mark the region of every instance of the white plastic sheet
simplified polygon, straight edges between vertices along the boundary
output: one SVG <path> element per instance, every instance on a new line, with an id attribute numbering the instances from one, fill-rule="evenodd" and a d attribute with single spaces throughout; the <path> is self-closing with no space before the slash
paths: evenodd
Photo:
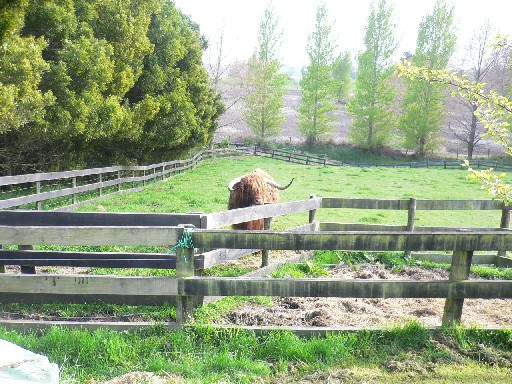
<path id="1" fill-rule="evenodd" d="M 59 369 L 57 365 L 49 362 L 47 357 L 32 352 L 4 340 L 0 340 L 0 384 L 59 384 Z"/>

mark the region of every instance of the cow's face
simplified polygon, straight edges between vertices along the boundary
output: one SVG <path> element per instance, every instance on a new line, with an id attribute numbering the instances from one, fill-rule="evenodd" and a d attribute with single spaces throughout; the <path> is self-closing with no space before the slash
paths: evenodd
<path id="1" fill-rule="evenodd" d="M 242 204 L 245 207 L 256 205 L 262 205 L 265 203 L 266 189 L 270 188 L 262 178 L 248 177 L 243 177 L 240 183 L 240 190 L 241 194 Z"/>
<path id="2" fill-rule="evenodd" d="M 275 203 L 279 201 L 279 191 L 288 188 L 291 184 L 291 182 L 284 187 L 275 182 L 271 176 L 260 169 L 256 169 L 256 170 L 248 174 L 233 179 L 228 185 L 228 189 L 230 192 L 230 196 L 228 205 L 228 209 L 233 209 L 265 204 L 268 203 Z"/>

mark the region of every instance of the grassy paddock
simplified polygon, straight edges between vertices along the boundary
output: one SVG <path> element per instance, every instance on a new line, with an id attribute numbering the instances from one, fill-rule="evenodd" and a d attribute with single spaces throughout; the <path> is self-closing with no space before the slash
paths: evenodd
<path id="1" fill-rule="evenodd" d="M 478 184 L 467 180 L 465 171 L 454 170 L 368 168 L 305 166 L 287 163 L 264 158 L 243 157 L 239 158 L 207 161 L 194 169 L 173 177 L 164 183 L 152 186 L 141 192 L 115 196 L 80 208 L 81 211 L 131 212 L 180 212 L 201 211 L 207 213 L 226 210 L 228 198 L 227 185 L 231 179 L 259 167 L 269 171 L 278 182 L 287 183 L 292 177 L 296 180 L 289 189 L 281 192 L 281 202 L 307 199 L 312 194 L 328 197 L 405 199 L 405 198 L 441 199 L 486 199 Z M 481 211 L 476 214 L 471 211 L 416 211 L 416 225 L 440 226 L 499 226 L 501 211 Z M 322 221 L 365 223 L 398 224 L 406 225 L 407 219 L 407 211 L 338 209 L 321 209 L 317 214 L 317 220 Z M 282 229 L 306 223 L 308 219 L 307 212 L 275 218 L 273 228 Z"/>

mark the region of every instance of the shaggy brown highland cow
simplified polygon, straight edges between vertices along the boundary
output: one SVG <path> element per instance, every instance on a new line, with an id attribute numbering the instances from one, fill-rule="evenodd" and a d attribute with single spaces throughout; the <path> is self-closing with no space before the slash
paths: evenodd
<path id="1" fill-rule="evenodd" d="M 283 190 L 289 187 L 294 180 L 284 187 L 280 185 L 266 172 L 258 168 L 253 171 L 240 177 L 234 179 L 229 183 L 228 188 L 230 192 L 228 210 L 248 207 L 256 205 L 262 205 L 266 203 L 274 203 L 279 201 L 279 190 Z M 264 230 L 264 219 L 256 220 L 232 225 L 233 229 L 252 230 Z"/>

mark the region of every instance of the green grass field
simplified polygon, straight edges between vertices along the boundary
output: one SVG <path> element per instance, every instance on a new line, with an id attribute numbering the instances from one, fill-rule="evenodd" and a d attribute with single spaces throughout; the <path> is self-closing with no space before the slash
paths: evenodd
<path id="1" fill-rule="evenodd" d="M 38 334 L 20 334 L 0 327 L 0 337 L 45 355 L 62 368 L 62 383 L 96 383 L 133 371 L 153 371 L 169 382 L 202 383 L 310 383 L 325 382 L 370 383 L 401 383 L 405 380 L 411 383 L 509 383 L 512 372 L 512 331 L 504 330 L 495 331 L 455 328 L 431 331 L 414 322 L 385 331 L 346 332 L 321 338 L 304 339 L 286 332 L 275 332 L 259 335 L 249 331 L 213 329 L 205 325 L 173 332 L 159 326 L 132 333 L 101 330 L 93 332 L 55 328 Z M 278 182 L 287 183 L 293 176 L 295 180 L 289 189 L 281 193 L 281 201 L 308 199 L 310 195 L 364 198 L 486 199 L 478 184 L 467 181 L 465 171 L 421 169 L 398 169 L 301 166 L 262 158 L 247 157 L 206 161 L 196 168 L 138 193 L 118 195 L 81 208 L 82 211 L 133 212 L 185 212 L 194 211 L 213 212 L 226 210 L 228 196 L 227 185 L 232 178 L 260 167 L 270 172 Z M 469 226 L 498 226 L 501 212 L 419 212 L 416 225 Z M 364 210 L 329 210 L 319 210 L 317 217 L 318 221 L 406 224 L 407 212 Z M 128 316 L 132 311 L 147 312 L 148 319 L 165 320 L 174 317 L 174 308 L 108 306 L 108 311 L 119 316 Z M 244 298 L 228 298 L 199 309 L 196 317 L 198 322 L 205 323 L 243 302 Z M 106 308 L 46 305 L 39 310 L 52 314 L 71 317 L 81 313 L 103 312 Z M 305 213 L 276 218 L 272 227 L 281 229 L 306 223 L 308 219 Z M 322 263 L 332 263 L 329 255 L 304 265 L 306 276 L 321 273 Z M 30 311 L 33 306 L 3 307 L 4 311 Z M 262 303 L 271 303 L 269 298 L 251 298 Z M 349 255 L 354 263 L 360 261 Z M 209 274 L 220 274 L 220 269 Z"/>
<path id="2" fill-rule="evenodd" d="M 259 167 L 268 171 L 279 182 L 284 184 L 295 178 L 291 188 L 281 192 L 281 201 L 291 201 L 307 199 L 313 194 L 325 197 L 405 199 L 409 198 L 434 199 L 483 199 L 487 198 L 476 183 L 467 180 L 465 171 L 455 170 L 332 167 L 296 165 L 264 158 L 244 157 L 205 162 L 195 169 L 176 176 L 161 184 L 155 185 L 139 193 L 119 195 L 79 209 L 83 211 L 132 212 L 182 212 L 201 211 L 207 213 L 226 210 L 228 198 L 227 186 L 230 180 Z M 499 211 L 481 211 L 477 213 L 469 211 L 440 211 L 434 212 L 418 211 L 416 217 L 416 225 L 441 226 L 499 226 L 501 214 Z M 323 222 L 331 221 L 338 222 L 397 224 L 405 225 L 407 221 L 407 211 L 378 210 L 322 209 L 317 214 L 317 220 Z M 306 223 L 308 213 L 278 217 L 273 221 L 273 229 L 283 229 Z"/>

